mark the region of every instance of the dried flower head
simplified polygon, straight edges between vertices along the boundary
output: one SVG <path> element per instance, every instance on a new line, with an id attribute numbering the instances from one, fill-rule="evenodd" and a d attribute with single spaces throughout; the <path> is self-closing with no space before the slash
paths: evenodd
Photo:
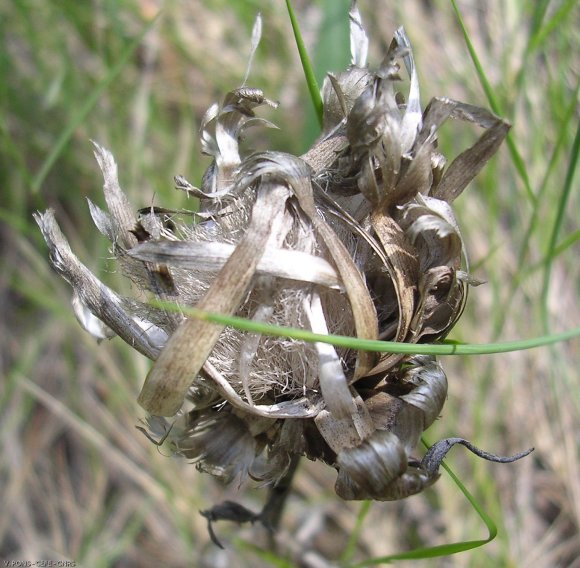
<path id="1" fill-rule="evenodd" d="M 99 231 L 110 240 L 115 258 L 136 289 L 176 305 L 325 333 L 411 343 L 436 341 L 446 336 L 462 312 L 470 279 L 461 235 L 451 205 L 497 149 L 508 131 L 508 124 L 484 109 L 440 97 L 421 110 L 417 75 L 409 40 L 399 28 L 379 68 L 372 72 L 367 66 L 368 40 L 355 5 L 351 10 L 352 63 L 345 72 L 328 76 L 323 88 L 324 118 L 321 138 L 301 157 L 278 152 L 241 154 L 239 139 L 246 127 L 270 124 L 254 115 L 256 107 L 273 104 L 258 90 L 245 87 L 228 92 L 221 106 L 213 104 L 204 116 L 201 128 L 202 150 L 214 158 L 198 189 L 181 177 L 176 178 L 177 187 L 200 199 L 195 223 L 160 208 L 133 211 L 119 185 L 113 156 L 95 143 L 95 155 L 103 173 L 107 213 L 89 202 L 91 215 Z M 298 455 L 325 462 L 337 470 L 336 493 L 344 499 L 394 500 L 417 493 L 437 480 L 440 461 L 453 444 L 462 443 L 486 459 L 507 460 L 483 453 L 458 437 L 438 443 L 421 461 L 414 452 L 422 432 L 439 416 L 447 394 L 447 379 L 435 357 L 369 353 L 243 332 L 134 299 L 122 297 L 99 281 L 73 254 L 50 210 L 36 217 L 48 245 L 52 264 L 74 289 L 73 305 L 81 324 L 99 340 L 117 335 L 154 362 L 138 400 L 151 417 L 148 423 L 152 434 L 169 440 L 174 451 L 196 462 L 199 469 L 226 480 L 252 478 L 275 484 L 287 473 Z M 437 147 L 437 130 L 449 117 L 471 122 L 486 129 L 480 139 L 448 165 Z M 411 81 L 406 102 L 399 91 L 401 62 Z M 220 518 L 218 511 L 206 512 L 209 521 Z"/>

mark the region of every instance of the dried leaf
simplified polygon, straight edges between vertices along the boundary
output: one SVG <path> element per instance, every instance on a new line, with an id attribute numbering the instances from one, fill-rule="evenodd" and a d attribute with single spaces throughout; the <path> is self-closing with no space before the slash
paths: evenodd
<path id="1" fill-rule="evenodd" d="M 224 326 L 196 319 L 186 319 L 174 333 L 149 373 L 138 399 L 139 404 L 150 413 L 163 416 L 172 416 L 180 409 L 188 389 L 212 350 Z M 258 189 L 250 223 L 246 232 L 233 253 L 218 274 L 209 290 L 197 307 L 202 310 L 227 314 L 234 314 L 248 290 L 277 218 L 283 217 L 288 191 L 284 186 L 270 183 L 262 183 Z"/>
<path id="2" fill-rule="evenodd" d="M 121 189 L 119 183 L 117 173 L 117 165 L 111 153 L 93 141 L 95 149 L 94 154 L 101 169 L 104 179 L 104 184 L 103 189 L 106 202 L 113 221 L 113 225 L 114 243 L 124 249 L 130 248 L 136 244 L 136 238 L 131 232 L 137 221 L 130 204 L 126 196 Z"/>
<path id="3" fill-rule="evenodd" d="M 340 359 L 332 345 L 325 343 L 318 342 L 314 344 L 319 357 L 319 371 L 318 378 L 322 395 L 329 410 L 335 418 L 350 418 L 356 411 L 356 407 L 348 386 L 347 380 Z M 313 292 L 311 298 L 304 301 L 304 308 L 310 324 L 311 329 L 314 333 L 326 335 L 328 331 L 325 316 L 319 294 Z"/>
<path id="4" fill-rule="evenodd" d="M 385 251 L 388 262 L 387 268 L 395 289 L 399 310 L 399 316 L 395 341 L 403 341 L 409 331 L 415 306 L 414 299 L 418 274 L 418 264 L 415 251 L 411 248 L 401 229 L 391 217 L 381 212 L 376 212 L 371 216 L 372 225 Z M 403 357 L 399 355 L 393 354 L 384 357 L 369 374 L 378 374 L 387 370 Z"/>
<path id="5" fill-rule="evenodd" d="M 79 260 L 72 252 L 68 242 L 62 233 L 54 217 L 54 211 L 49 209 L 44 213 L 35 214 L 35 219 L 41 230 L 49 249 L 51 262 L 54 267 L 72 287 L 79 300 L 93 315 L 130 345 L 151 359 L 155 359 L 164 345 L 158 341 L 160 337 L 167 337 L 164 333 L 151 323 L 132 317 L 126 312 L 123 299 L 97 279 Z"/>
<path id="6" fill-rule="evenodd" d="M 216 271 L 222 268 L 236 248 L 233 244 L 212 242 L 178 241 L 161 241 L 153 242 L 149 241 L 133 248 L 129 253 L 131 257 L 144 261 L 162 263 L 172 266 L 200 271 Z M 288 279 L 321 285 L 333 289 L 339 290 L 343 289 L 336 271 L 325 259 L 300 251 L 285 249 L 275 249 L 267 247 L 256 268 L 256 273 L 261 275 Z"/>
<path id="7" fill-rule="evenodd" d="M 360 13 L 358 9 L 356 1 L 353 1 L 349 12 L 350 28 L 351 65 L 361 68 L 365 67 L 367 64 L 367 60 L 369 40 L 362 24 Z"/>

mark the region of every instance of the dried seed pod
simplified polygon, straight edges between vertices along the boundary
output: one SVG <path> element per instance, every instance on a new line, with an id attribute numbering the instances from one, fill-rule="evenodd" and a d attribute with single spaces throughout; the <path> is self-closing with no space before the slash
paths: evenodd
<path id="1" fill-rule="evenodd" d="M 203 118 L 200 137 L 203 153 L 214 157 L 198 188 L 177 176 L 177 186 L 200 199 L 199 223 L 181 222 L 178 215 L 165 216 L 160 209 L 133 211 L 119 185 L 115 161 L 108 151 L 95 144 L 108 211 L 88 203 L 98 230 L 108 238 L 122 270 L 143 293 L 184 306 L 325 333 L 411 343 L 443 339 L 461 315 L 470 282 L 462 238 L 451 205 L 499 146 L 510 125 L 488 111 L 444 98 L 435 99 L 421 112 L 419 87 L 410 42 L 401 28 L 376 72 L 366 68 L 368 40 L 355 4 L 350 10 L 352 62 L 345 72 L 328 78 L 323 88 L 324 124 L 320 140 L 302 157 L 275 152 L 244 155 L 239 146 L 240 135 L 248 126 L 272 124 L 255 116 L 255 109 L 264 104 L 275 106 L 261 91 L 243 86 L 226 94 L 222 105 L 213 104 Z M 72 285 L 75 310 L 83 326 L 100 340 L 116 334 L 154 362 L 138 400 L 150 414 L 149 429 L 202 470 L 228 481 L 250 477 L 275 484 L 289 472 L 298 455 L 325 462 L 339 471 L 335 491 L 344 499 L 395 500 L 418 492 L 435 482 L 443 452 L 440 444 L 421 461 L 412 454 L 423 431 L 440 415 L 447 393 L 447 378 L 433 357 L 376 354 L 247 333 L 119 296 L 99 281 L 73 254 L 50 211 L 36 216 L 56 270 Z M 445 168 L 445 159 L 436 149 L 436 131 L 449 116 L 473 122 L 487 130 L 480 139 Z M 219 519 L 254 520 L 259 517 L 231 507 L 208 514 L 209 522 Z M 407 101 L 403 105 L 398 91 L 402 67 L 411 79 Z"/>

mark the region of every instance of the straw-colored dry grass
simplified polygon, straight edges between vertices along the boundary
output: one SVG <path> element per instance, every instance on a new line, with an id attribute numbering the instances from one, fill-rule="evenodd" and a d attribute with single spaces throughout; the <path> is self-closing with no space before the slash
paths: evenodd
<path id="1" fill-rule="evenodd" d="M 260 6 L 265 20 L 264 40 L 249 82 L 283 103 L 279 110 L 266 112 L 282 129 L 257 145 L 301 153 L 312 135 L 311 114 L 283 2 L 130 0 L 88 3 L 14 0 L 0 5 L 1 66 L 0 111 L 1 270 L 0 275 L 2 388 L 0 402 L 0 557 L 9 561 L 68 560 L 87 567 L 219 566 L 272 565 L 234 541 L 224 553 L 211 544 L 198 510 L 233 497 L 258 510 L 264 494 L 220 487 L 185 462 L 164 456 L 134 428 L 142 414 L 135 400 L 149 363 L 117 341 L 98 345 L 77 326 L 69 306 L 69 289 L 48 267 L 45 248 L 30 216 L 35 209 L 52 206 L 80 258 L 103 273 L 110 269 L 105 242 L 90 225 L 85 196 L 99 202 L 101 181 L 88 139 L 93 138 L 111 149 L 119 162 L 121 182 L 137 208 L 151 203 L 180 208 L 185 199 L 172 189 L 172 175 L 181 173 L 196 181 L 208 162 L 200 157 L 196 130 L 205 107 L 243 79 L 253 16 Z M 476 49 L 506 117 L 514 122 L 513 141 L 522 158 L 536 203 L 530 199 L 506 146 L 458 202 L 461 224 L 477 277 L 488 283 L 472 291 L 465 314 L 452 337 L 473 343 L 523 338 L 571 328 L 578 323 L 577 192 L 570 194 L 557 243 L 572 242 L 551 263 L 550 287 L 544 302 L 545 255 L 561 201 L 578 116 L 572 112 L 578 85 L 577 31 L 573 2 L 515 2 L 465 0 L 459 4 Z M 495 453 L 510 454 L 535 445 L 534 456 L 512 465 L 488 464 L 456 449 L 447 460 L 501 529 L 497 539 L 482 549 L 422 563 L 427 566 L 580 566 L 580 507 L 578 341 L 529 352 L 444 360 L 451 391 L 441 420 L 428 432 L 429 440 L 458 434 Z M 374 45 L 374 62 L 396 26 L 403 23 L 414 45 L 424 101 L 440 94 L 488 107 L 450 5 L 446 2 L 360 0 Z M 485 537 L 485 527 L 447 475 L 432 489 L 400 503 L 374 504 L 364 523 L 355 558 L 359 560 L 425 546 Z M 354 527 L 360 504 L 344 504 L 333 493 L 334 473 L 320 464 L 304 463 L 286 514 L 283 537 L 294 550 L 312 550 L 322 559 L 336 560 Z M 164 12 L 119 74 L 82 118 L 77 114 L 159 6 Z M 331 30 L 319 6 L 296 1 L 306 41 L 313 46 L 320 29 Z M 464 126 L 448 125 L 442 145 L 451 151 L 476 134 Z M 75 127 L 46 176 L 39 178 L 45 160 L 69 124 Z M 253 530 L 224 524 L 217 527 L 224 540 L 238 536 L 252 542 Z M 543 4 L 548 6 L 542 22 L 533 22 Z M 107 282 L 119 287 L 121 279 L 109 272 Z M 326 2 L 335 12 L 349 2 Z"/>

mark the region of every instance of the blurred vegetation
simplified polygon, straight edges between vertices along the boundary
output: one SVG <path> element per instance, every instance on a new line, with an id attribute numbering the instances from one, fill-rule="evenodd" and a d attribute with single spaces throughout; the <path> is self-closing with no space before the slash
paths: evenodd
<path id="1" fill-rule="evenodd" d="M 199 153 L 197 130 L 206 107 L 243 81 L 255 11 L 262 11 L 265 32 L 248 82 L 282 103 L 280 109 L 260 112 L 281 128 L 248 140 L 257 147 L 302 153 L 317 133 L 283 1 L 99 0 L 91 3 L 68 0 L 14 0 L 0 3 L 0 232 L 1 238 L 0 453 L 0 558 L 8 560 L 75 560 L 78 566 L 270 566 L 281 559 L 257 559 L 251 548 L 252 528 L 218 527 L 232 541 L 225 553 L 210 544 L 204 521 L 197 512 L 229 497 L 258 509 L 264 494 L 221 487 L 183 461 L 164 456 L 134 428 L 142 414 L 135 400 L 149 363 L 116 340 L 98 345 L 77 325 L 69 305 L 70 289 L 49 269 L 45 246 L 31 216 L 35 210 L 52 207 L 79 257 L 116 289 L 124 286 L 109 264 L 106 244 L 92 226 L 85 197 L 102 204 L 100 177 L 89 138 L 111 149 L 118 163 L 121 183 L 135 206 L 192 207 L 184 196 L 173 189 L 172 175 L 181 174 L 196 183 L 210 161 Z M 456 204 L 474 275 L 488 283 L 472 291 L 466 312 L 452 336 L 471 343 L 523 338 L 569 329 L 579 322 L 578 191 L 574 191 L 574 168 L 578 153 L 578 6 L 566 0 L 457 2 L 487 83 L 475 68 L 452 6 L 444 0 L 395 2 L 360 0 L 360 8 L 371 39 L 371 62 L 378 63 L 396 27 L 403 24 L 410 36 L 421 81 L 423 105 L 433 96 L 447 96 L 494 109 L 513 123 L 511 139 Z M 443 360 L 450 384 L 449 402 L 428 436 L 430 440 L 458 434 L 493 452 L 510 454 L 535 445 L 534 457 L 506 467 L 484 463 L 457 451 L 447 460 L 500 528 L 499 537 L 486 547 L 438 561 L 423 561 L 428 566 L 580 566 L 580 499 L 578 341 L 530 352 Z M 445 475 L 431 491 L 399 503 L 372 504 L 357 536 L 352 559 L 359 561 L 415 548 L 482 537 L 482 524 L 451 480 Z M 342 503 L 333 494 L 334 475 L 325 466 L 307 463 L 300 470 L 283 529 L 295 548 L 335 560 L 355 527 L 360 504 Z M 348 62 L 346 1 L 302 1 L 293 3 L 320 77 Z M 453 156 L 480 133 L 464 125 L 449 124 L 442 130 L 442 151 Z"/>

